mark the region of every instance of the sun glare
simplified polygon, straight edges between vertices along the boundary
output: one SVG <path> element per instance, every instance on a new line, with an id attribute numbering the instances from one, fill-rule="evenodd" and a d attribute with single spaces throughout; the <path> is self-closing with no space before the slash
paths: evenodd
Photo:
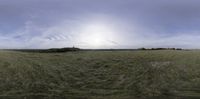
<path id="1" fill-rule="evenodd" d="M 112 29 L 106 26 L 107 25 L 99 24 L 92 24 L 88 25 L 83 27 L 85 28 L 83 28 L 81 37 L 80 37 L 83 42 L 87 43 L 88 46 L 95 48 L 106 46 L 108 44 L 108 40 L 112 39 L 113 35 L 112 37 Z"/>

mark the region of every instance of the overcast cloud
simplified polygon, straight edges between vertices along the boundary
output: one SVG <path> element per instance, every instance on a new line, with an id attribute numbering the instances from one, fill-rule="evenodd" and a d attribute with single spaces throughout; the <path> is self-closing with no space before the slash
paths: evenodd
<path id="1" fill-rule="evenodd" d="M 128 48 L 151 47 L 170 47 L 193 48 L 200 48 L 200 26 L 200 0 L 0 0 L 0 48 L 44 48 L 61 47 L 76 46 L 82 48 Z M 101 40 L 95 43 L 101 42 L 100 46 L 95 46 L 90 42 L 95 42 L 96 39 L 100 38 L 98 34 L 98 28 L 101 32 Z"/>

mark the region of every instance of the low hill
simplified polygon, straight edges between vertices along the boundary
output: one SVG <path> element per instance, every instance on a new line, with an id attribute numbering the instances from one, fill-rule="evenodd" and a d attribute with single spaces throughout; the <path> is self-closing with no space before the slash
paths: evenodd
<path id="1" fill-rule="evenodd" d="M 80 51 L 80 49 L 79 48 L 71 47 L 67 47 L 63 48 L 57 48 L 43 49 L 4 49 L 10 51 L 15 51 L 28 52 L 35 52 L 38 53 L 36 52 L 43 53 L 54 53 L 67 52 L 76 51 Z"/>

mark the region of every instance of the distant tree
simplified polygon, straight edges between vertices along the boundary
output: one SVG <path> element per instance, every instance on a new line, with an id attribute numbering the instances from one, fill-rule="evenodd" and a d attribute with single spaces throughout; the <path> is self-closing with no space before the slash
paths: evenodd
<path id="1" fill-rule="evenodd" d="M 182 50 L 182 48 L 176 48 L 176 50 Z"/>
<path id="2" fill-rule="evenodd" d="M 138 50 L 146 50 L 146 48 L 142 47 L 144 48 L 138 48 Z"/>

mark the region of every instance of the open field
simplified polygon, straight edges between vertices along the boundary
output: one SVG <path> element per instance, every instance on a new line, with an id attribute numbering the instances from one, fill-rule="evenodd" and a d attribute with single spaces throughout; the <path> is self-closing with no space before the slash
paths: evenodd
<path id="1" fill-rule="evenodd" d="M 21 99 L 22 97 L 31 98 L 56 98 L 79 99 L 127 99 L 150 98 L 157 99 L 154 97 L 163 97 L 159 99 L 169 99 L 169 97 L 177 99 L 200 99 L 200 51 L 179 51 L 167 50 L 161 51 L 156 51 L 88 51 L 84 51 L 60 53 L 34 53 L 28 52 L 6 51 L 0 51 L 0 98 L 17 98 Z"/>

